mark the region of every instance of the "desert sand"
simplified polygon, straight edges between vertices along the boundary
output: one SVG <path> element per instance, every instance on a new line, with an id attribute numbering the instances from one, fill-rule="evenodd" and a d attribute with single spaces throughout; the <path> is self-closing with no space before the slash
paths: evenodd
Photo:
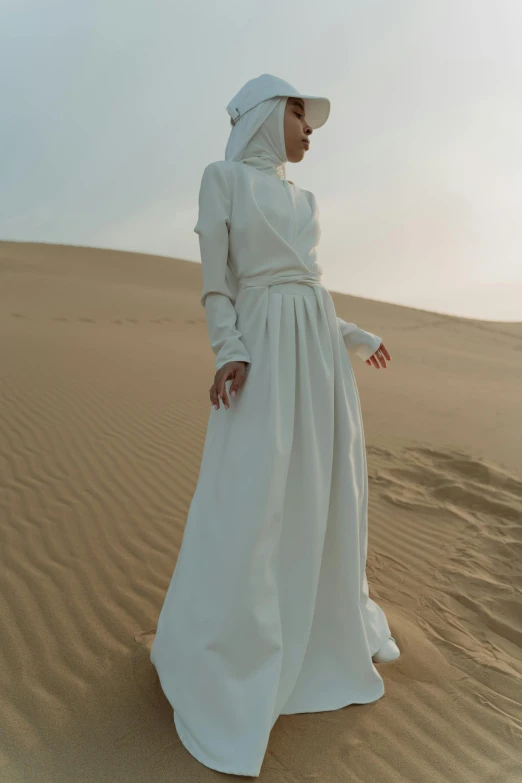
<path id="1" fill-rule="evenodd" d="M 244 779 L 206 769 L 181 745 L 149 654 L 157 617 L 174 568 L 199 467 L 210 406 L 208 391 L 215 372 L 199 295 L 202 269 L 198 263 L 151 255 L 60 245 L 5 242 L 0 243 L 1 295 L 1 439 L 2 557 L 0 614 L 2 635 L 0 780 L 4 783 L 161 783 Z M 353 360 L 363 411 L 369 470 L 369 549 L 367 571 L 371 595 L 384 608 L 402 657 L 377 667 L 385 682 L 385 696 L 376 702 L 330 712 L 281 716 L 273 728 L 259 781 L 266 783 L 521 783 L 522 774 L 522 323 L 496 323 L 449 316 L 332 292 L 339 316 L 381 336 L 393 358 L 385 370 Z"/>

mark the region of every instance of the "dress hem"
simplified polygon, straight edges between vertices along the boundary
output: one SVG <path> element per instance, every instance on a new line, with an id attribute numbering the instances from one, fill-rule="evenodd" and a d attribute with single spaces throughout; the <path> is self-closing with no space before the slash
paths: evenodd
<path id="1" fill-rule="evenodd" d="M 198 761 L 210 769 L 227 774 L 250 777 L 259 777 L 261 770 L 260 766 L 257 772 L 242 772 L 234 771 L 227 767 L 218 765 L 214 762 L 210 763 L 199 749 L 194 743 L 184 728 L 180 728 L 176 718 L 176 714 L 174 709 L 173 713 L 174 723 L 180 740 L 188 752 Z"/>
<path id="2" fill-rule="evenodd" d="M 330 707 L 322 707 L 315 709 L 309 709 L 297 710 L 289 712 L 284 712 L 284 710 L 279 713 L 281 715 L 291 715 L 313 713 L 336 711 L 352 705 L 362 705 L 372 703 L 380 700 L 385 694 L 384 680 L 382 682 L 382 686 L 380 690 L 380 694 L 373 698 L 364 700 L 363 699 L 357 700 L 354 699 L 348 702 L 346 702 Z"/>
<path id="3" fill-rule="evenodd" d="M 175 710 L 173 710 L 173 714 L 174 722 L 179 739 L 189 753 L 197 760 L 209 768 L 227 774 L 239 776 L 254 777 L 260 777 L 262 765 L 254 772 L 235 771 L 227 767 L 218 765 L 214 762 L 210 762 L 195 744 L 185 728 L 177 721 Z M 381 699 L 385 694 L 384 682 L 383 681 L 382 690 L 379 696 L 365 701 L 352 701 L 332 707 L 324 707 L 317 709 L 311 709 L 285 713 L 284 711 L 280 712 L 278 716 L 336 711 L 355 704 L 360 705 L 372 703 Z M 272 729 L 276 723 L 274 722 Z"/>

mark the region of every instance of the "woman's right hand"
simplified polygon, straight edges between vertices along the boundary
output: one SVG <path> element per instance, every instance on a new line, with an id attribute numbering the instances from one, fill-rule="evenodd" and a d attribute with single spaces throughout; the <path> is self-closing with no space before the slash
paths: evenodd
<path id="1" fill-rule="evenodd" d="M 232 377 L 233 381 L 229 389 L 231 396 L 235 396 L 238 391 L 243 387 L 246 379 L 246 371 L 249 364 L 243 361 L 231 361 L 222 366 L 215 374 L 214 381 L 209 391 L 211 403 L 216 409 L 219 409 L 219 400 L 221 399 L 226 409 L 230 408 L 230 404 L 225 385 L 226 381 Z"/>

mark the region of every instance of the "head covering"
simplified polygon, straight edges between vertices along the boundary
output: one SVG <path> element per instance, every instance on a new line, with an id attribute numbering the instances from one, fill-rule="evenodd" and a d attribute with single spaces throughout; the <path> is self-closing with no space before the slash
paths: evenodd
<path id="1" fill-rule="evenodd" d="M 288 161 L 284 137 L 284 115 L 288 97 L 301 97 L 305 105 L 305 114 L 308 124 L 313 128 L 321 127 L 327 120 L 330 110 L 330 101 L 326 98 L 301 95 L 290 83 L 269 74 L 264 74 L 247 82 L 226 107 L 231 119 L 232 128 L 226 148 L 225 159 L 245 162 L 267 173 L 286 179 L 285 164 Z"/>
<path id="2" fill-rule="evenodd" d="M 248 112 L 261 102 L 274 97 L 299 97 L 303 99 L 305 107 L 305 113 L 308 124 L 314 129 L 321 127 L 327 121 L 330 111 L 330 102 L 327 98 L 302 94 L 288 82 L 270 74 L 264 74 L 246 82 L 236 95 L 227 106 L 226 109 L 231 118 L 231 124 L 233 125 Z"/>
<path id="3" fill-rule="evenodd" d="M 267 173 L 286 179 L 285 164 L 287 157 L 284 136 L 284 117 L 287 98 L 283 97 L 277 97 L 263 101 L 257 105 L 236 123 L 231 131 L 225 153 L 225 160 L 240 161 Z"/>

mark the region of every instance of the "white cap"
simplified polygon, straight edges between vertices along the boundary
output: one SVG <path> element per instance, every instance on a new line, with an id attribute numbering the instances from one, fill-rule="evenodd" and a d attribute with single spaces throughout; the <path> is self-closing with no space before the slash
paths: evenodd
<path id="1" fill-rule="evenodd" d="M 303 99 L 305 106 L 305 117 L 308 124 L 314 129 L 321 127 L 326 123 L 330 112 L 330 102 L 327 98 L 302 94 L 294 87 L 284 80 L 269 74 L 263 74 L 258 77 L 250 80 L 244 85 L 226 107 L 227 111 L 231 118 L 232 126 L 247 112 L 263 101 L 275 97 L 294 97 Z"/>

